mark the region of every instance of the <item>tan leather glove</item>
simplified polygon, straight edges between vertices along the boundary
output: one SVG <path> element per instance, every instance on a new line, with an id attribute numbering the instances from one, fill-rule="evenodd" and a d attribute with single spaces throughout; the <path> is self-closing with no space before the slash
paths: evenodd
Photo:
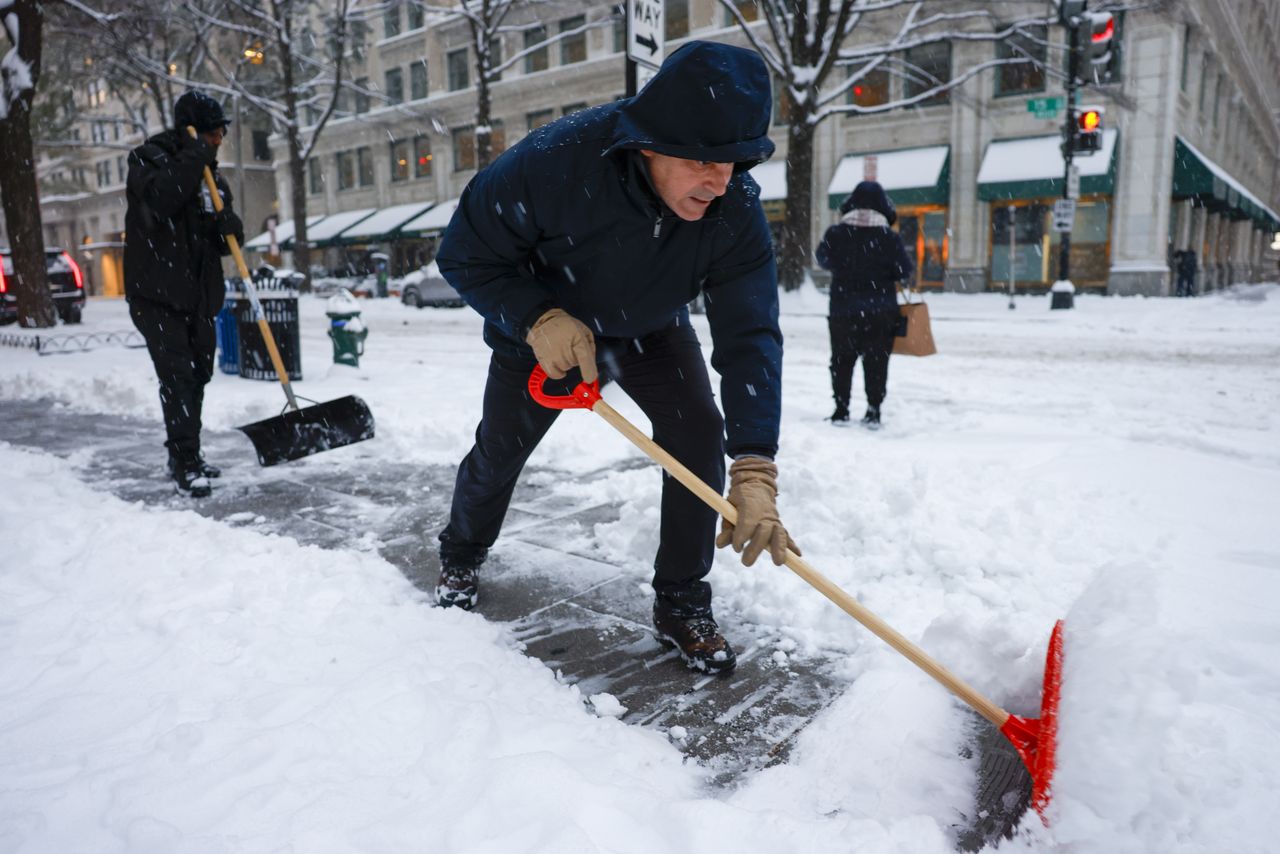
<path id="1" fill-rule="evenodd" d="M 525 340 L 533 349 L 538 362 L 551 379 L 561 379 L 575 366 L 580 368 L 584 382 L 591 383 L 597 379 L 597 373 L 594 336 L 585 324 L 556 307 L 547 311 L 533 324 Z"/>
<path id="2" fill-rule="evenodd" d="M 751 566 L 764 549 L 768 549 L 775 565 L 784 565 L 788 548 L 798 555 L 802 554 L 781 523 L 776 506 L 777 484 L 777 466 L 766 458 L 749 456 L 736 460 L 730 467 L 730 485 L 728 499 L 737 511 L 738 521 L 735 525 L 722 518 L 721 531 L 715 542 L 718 549 L 731 544 L 746 566 Z"/>

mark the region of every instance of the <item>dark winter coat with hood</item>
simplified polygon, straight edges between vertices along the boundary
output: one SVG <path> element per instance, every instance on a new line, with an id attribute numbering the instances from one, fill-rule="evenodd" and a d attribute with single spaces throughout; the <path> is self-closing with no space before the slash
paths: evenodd
<path id="1" fill-rule="evenodd" d="M 184 313 L 213 318 L 222 307 L 226 295 L 221 260 L 230 250 L 216 226 L 212 201 L 202 178 L 205 165 L 215 168 L 215 179 L 227 208 L 233 200 L 227 183 L 216 173 L 215 149 L 202 139 L 182 138 L 175 129 L 155 135 L 130 153 L 126 195 L 127 201 L 124 270 L 126 296 L 160 303 Z"/>
<path id="2" fill-rule="evenodd" d="M 915 265 L 907 254 L 900 236 L 889 227 L 896 221 L 896 210 L 881 185 L 871 181 L 861 182 L 841 205 L 842 221 L 828 228 L 816 251 L 818 264 L 832 273 L 830 292 L 830 316 L 835 318 L 860 316 L 897 311 L 896 282 L 911 278 Z M 884 218 L 884 224 L 862 224 L 879 218 L 859 212 L 874 212 Z"/>
<path id="3" fill-rule="evenodd" d="M 637 97 L 578 112 L 532 132 L 471 181 L 443 238 L 437 258 L 441 273 L 467 302 L 485 317 L 485 339 L 495 351 L 534 358 L 524 339 L 531 324 L 549 308 L 558 307 L 585 323 L 598 337 L 636 338 L 688 320 L 687 303 L 703 292 L 713 340 L 712 365 L 720 375 L 729 453 L 776 453 L 780 409 L 782 337 L 779 328 L 775 258 L 756 183 L 745 170 L 771 155 L 774 147 L 767 135 L 771 108 L 770 82 L 763 62 L 755 52 L 723 44 L 692 42 L 675 51 Z M 685 158 L 738 164 L 727 190 L 698 222 L 683 221 L 667 208 L 652 188 L 640 149 Z"/>

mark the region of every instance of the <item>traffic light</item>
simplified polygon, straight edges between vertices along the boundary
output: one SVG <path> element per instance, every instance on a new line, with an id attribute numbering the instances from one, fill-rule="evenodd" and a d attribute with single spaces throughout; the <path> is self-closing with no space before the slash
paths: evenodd
<path id="1" fill-rule="evenodd" d="M 1101 135 L 1103 120 L 1103 110 L 1098 107 L 1084 107 L 1077 113 L 1076 122 L 1075 144 L 1072 150 L 1077 153 L 1091 154 L 1101 150 Z"/>
<path id="2" fill-rule="evenodd" d="M 1080 16 L 1077 31 L 1077 42 L 1080 47 L 1082 58 L 1096 66 L 1105 65 L 1111 58 L 1111 47 L 1115 32 L 1115 18 L 1110 12 L 1085 12 Z"/>

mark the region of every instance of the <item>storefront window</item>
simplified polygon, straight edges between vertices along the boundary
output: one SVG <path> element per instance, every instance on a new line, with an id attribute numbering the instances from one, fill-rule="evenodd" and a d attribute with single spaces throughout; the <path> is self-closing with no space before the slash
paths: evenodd
<path id="1" fill-rule="evenodd" d="M 1078 204 L 1071 234 L 1070 271 L 1072 281 L 1076 283 L 1105 283 L 1108 277 L 1110 263 L 1108 250 L 1109 226 L 1109 206 L 1105 199 Z M 1060 234 L 1050 230 L 1051 280 L 1057 278 L 1060 240 Z"/>
<path id="2" fill-rule="evenodd" d="M 913 282 L 903 284 L 913 284 L 918 287 L 941 286 L 945 278 L 948 249 L 946 227 L 946 211 L 942 209 L 899 211 L 898 231 L 905 248 L 915 267 Z"/>
<path id="3" fill-rule="evenodd" d="M 1011 227 L 1010 208 L 1003 204 L 992 205 L 991 280 L 996 288 L 1009 281 L 1011 264 L 1015 282 L 1041 284 L 1045 283 L 1047 274 L 1045 236 L 1050 207 L 1036 202 L 1023 204 L 1013 208 L 1012 229 L 1013 234 L 1012 247 L 1010 236 Z"/>
<path id="4" fill-rule="evenodd" d="M 905 97 L 912 98 L 949 81 L 951 77 L 951 46 L 949 42 L 939 42 L 911 48 L 905 52 Z M 928 106 L 947 103 L 949 99 L 949 92 L 945 90 L 917 103 L 918 106 Z"/>

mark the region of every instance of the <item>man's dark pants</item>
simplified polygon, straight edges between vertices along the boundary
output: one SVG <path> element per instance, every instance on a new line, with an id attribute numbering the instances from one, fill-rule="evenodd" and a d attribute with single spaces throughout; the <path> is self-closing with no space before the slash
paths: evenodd
<path id="1" fill-rule="evenodd" d="M 674 325 L 638 340 L 597 338 L 597 357 L 603 382 L 616 381 L 652 422 L 654 441 L 720 493 L 725 478 L 723 420 L 715 404 L 702 352 L 694 331 L 686 324 Z M 442 560 L 478 564 L 497 538 L 522 468 L 559 413 L 532 400 L 526 386 L 535 361 L 493 354 L 475 444 L 458 468 L 449 524 L 440 536 Z M 653 583 L 659 607 L 683 617 L 711 614 L 711 586 L 702 580 L 711 568 L 717 514 L 673 478 L 663 475 L 660 533 Z M 576 369 L 561 382 L 549 381 L 545 387 L 548 394 L 566 395 L 580 379 Z M 557 449 L 564 458 L 577 453 L 574 447 Z M 610 428 L 601 422 L 602 441 Z"/>
<path id="2" fill-rule="evenodd" d="M 198 459 L 200 448 L 201 414 L 205 385 L 212 379 L 215 358 L 216 336 L 214 319 L 181 312 L 169 306 L 139 298 L 129 300 L 130 317 L 146 342 L 160 385 L 160 399 L 167 437 L 165 444 L 173 458 L 187 463 Z"/>
<path id="3" fill-rule="evenodd" d="M 894 331 L 900 315 L 896 309 L 889 312 L 828 318 L 832 354 L 830 368 L 834 396 L 838 405 L 847 408 L 850 400 L 853 371 L 859 355 L 863 360 L 864 384 L 868 406 L 879 407 L 886 396 L 889 359 L 893 347 Z"/>

